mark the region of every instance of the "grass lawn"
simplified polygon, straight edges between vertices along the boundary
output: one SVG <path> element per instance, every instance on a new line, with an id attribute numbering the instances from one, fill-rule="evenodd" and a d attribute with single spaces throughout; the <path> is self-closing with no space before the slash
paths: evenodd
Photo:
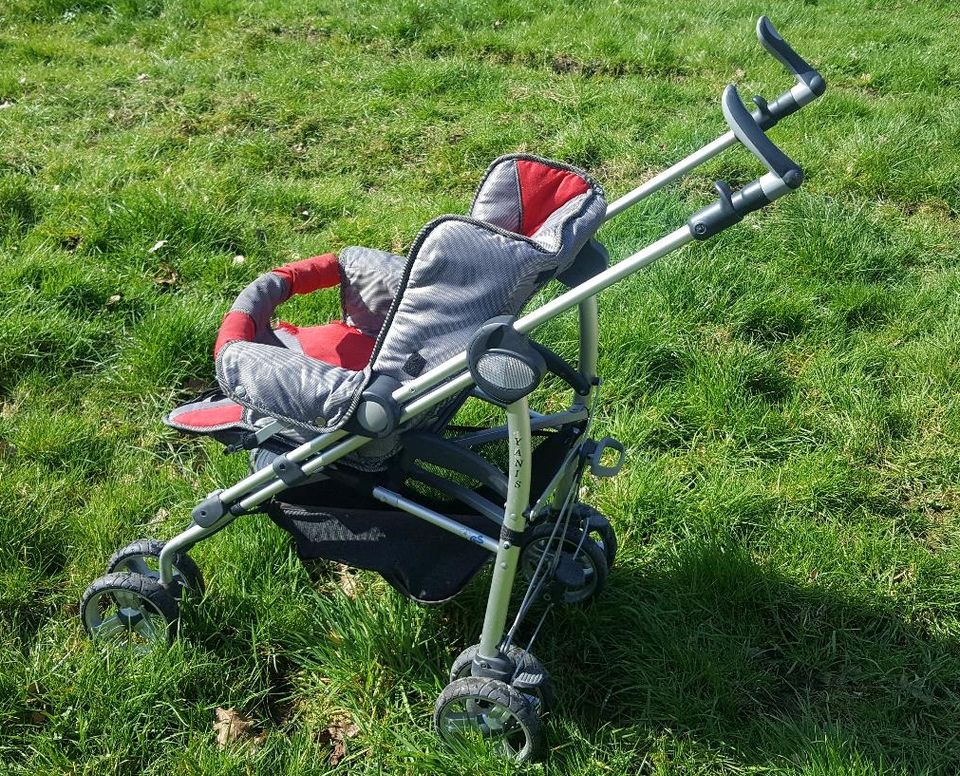
<path id="1" fill-rule="evenodd" d="M 443 212 L 463 212 L 487 163 L 504 152 L 529 151 L 584 166 L 603 182 L 611 199 L 724 130 L 718 96 L 728 81 L 772 99 L 789 85 L 787 75 L 758 47 L 751 27 L 764 11 L 828 79 L 827 96 L 770 132 L 808 173 L 805 188 L 706 245 L 694 246 L 615 287 L 601 298 L 603 399 L 596 429 L 626 442 L 629 462 L 618 479 L 588 483 L 590 501 L 614 519 L 622 552 L 600 603 L 552 613 L 536 649 L 558 683 L 560 705 L 549 726 L 550 758 L 531 772 L 555 774 L 954 774 L 960 771 L 960 148 L 960 12 L 939 0 L 622 0 L 571 2 L 396 0 L 4 0 L 0 16 L 0 772 L 102 774 L 511 773 L 512 765 L 457 757 L 440 747 L 429 722 L 453 655 L 479 636 L 485 583 L 477 582 L 452 604 L 426 609 L 407 603 L 374 574 L 307 573 L 282 532 L 262 517 L 245 518 L 192 553 L 207 577 L 208 596 L 185 609 L 184 636 L 173 648 L 139 657 L 90 645 L 76 616 L 80 595 L 115 549 L 141 536 L 168 537 L 182 528 L 196 499 L 242 475 L 246 460 L 163 428 L 161 414 L 212 381 L 211 345 L 221 316 L 243 285 L 276 264 L 357 243 L 403 252 L 424 222 Z M 679 224 L 709 199 L 713 179 L 747 182 L 760 168 L 738 148 L 606 227 L 600 235 L 618 259 Z M 256 722 L 256 739 L 219 749 L 213 727 L 215 707 L 232 707 Z M 293 322 L 323 321 L 338 312 L 334 291 L 285 307 Z M 574 318 L 550 324 L 542 339 L 570 352 Z"/>

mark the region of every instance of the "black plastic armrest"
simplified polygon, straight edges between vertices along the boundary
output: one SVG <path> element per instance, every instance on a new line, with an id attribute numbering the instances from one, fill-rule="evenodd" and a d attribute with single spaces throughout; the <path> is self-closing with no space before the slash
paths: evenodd
<path id="1" fill-rule="evenodd" d="M 531 340 L 531 344 L 542 356 L 549 371 L 559 377 L 565 382 L 580 396 L 587 396 L 590 391 L 590 384 L 584 376 L 564 359 L 546 346 Z"/>

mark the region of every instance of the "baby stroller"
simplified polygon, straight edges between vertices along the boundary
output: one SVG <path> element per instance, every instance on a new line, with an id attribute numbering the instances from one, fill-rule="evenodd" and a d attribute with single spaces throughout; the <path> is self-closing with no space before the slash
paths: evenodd
<path id="1" fill-rule="evenodd" d="M 547 671 L 530 651 L 540 625 L 519 645 L 519 628 L 535 605 L 588 602 L 602 590 L 617 550 L 616 534 L 608 518 L 577 500 L 583 475 L 614 476 L 623 464 L 624 447 L 613 438 L 592 439 L 591 418 L 597 395 L 598 292 L 694 240 L 705 240 L 800 186 L 803 171 L 767 138 L 764 131 L 824 93 L 826 83 L 761 16 L 756 29 L 761 44 L 795 76 L 796 84 L 770 105 L 757 96 L 753 113 L 744 106 L 734 85 L 725 88 L 721 105 L 730 131 L 608 206 L 601 188 L 584 170 L 525 154 L 500 157 L 485 172 L 467 216 L 441 216 L 422 228 L 406 257 L 357 246 L 283 266 L 258 278 L 243 291 L 223 320 L 214 349 L 218 389 L 172 411 L 164 422 L 182 432 L 209 436 L 250 458 L 250 475 L 196 504 L 189 527 L 168 541 L 139 540 L 118 551 L 82 597 L 80 615 L 90 636 L 148 645 L 176 637 L 182 593 L 202 593 L 202 575 L 186 551 L 242 515 L 263 512 L 293 536 L 300 557 L 328 559 L 378 572 L 401 593 L 420 602 L 440 602 L 457 594 L 491 560 L 493 572 L 479 642 L 457 657 L 435 708 L 434 723 L 445 740 L 475 737 L 521 761 L 543 755 L 545 744 L 540 719 L 554 695 Z M 595 235 L 601 224 L 740 141 L 763 163 L 767 173 L 736 191 L 718 181 L 716 201 L 693 214 L 685 225 L 613 266 Z M 275 309 L 291 296 L 339 285 L 344 320 L 317 326 L 270 325 Z M 579 352 L 576 366 L 529 336 L 539 325 L 576 306 L 579 314 Z M 482 428 L 453 425 L 457 412 L 471 397 L 505 412 L 505 424 Z M 573 393 L 568 409 L 556 412 L 531 411 L 530 398 L 546 377 Z M 534 295 L 554 278 L 569 289 L 521 318 L 521 311 Z M 512 596 L 518 576 L 524 593 Z"/>

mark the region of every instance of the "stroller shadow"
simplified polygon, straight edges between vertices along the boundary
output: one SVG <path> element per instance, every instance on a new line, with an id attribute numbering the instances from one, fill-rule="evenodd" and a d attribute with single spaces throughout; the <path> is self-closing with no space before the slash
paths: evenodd
<path id="1" fill-rule="evenodd" d="M 535 651 L 547 661 L 559 688 L 559 719 L 632 747 L 646 739 L 652 743 L 709 752 L 733 769 L 796 766 L 842 770 L 855 762 L 862 770 L 886 772 L 892 765 L 910 772 L 957 773 L 960 767 L 960 647 L 936 634 L 936 612 L 905 612 L 873 596 L 847 598 L 814 579 L 803 585 L 755 562 L 739 547 L 701 546 L 682 552 L 661 568 L 641 568 L 625 563 L 612 571 L 607 591 L 588 609 L 565 608 L 550 615 Z"/>

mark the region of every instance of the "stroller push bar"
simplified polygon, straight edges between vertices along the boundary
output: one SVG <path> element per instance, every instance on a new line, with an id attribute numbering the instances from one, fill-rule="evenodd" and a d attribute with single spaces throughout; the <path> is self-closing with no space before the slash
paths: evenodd
<path id="1" fill-rule="evenodd" d="M 694 214 L 686 225 L 674 231 L 517 320 L 513 326 L 519 333 L 528 333 L 551 318 L 575 306 L 633 273 L 694 240 L 704 240 L 737 223 L 746 215 L 767 205 L 798 187 L 803 179 L 802 170 L 767 137 L 754 116 L 744 106 L 735 87 L 731 85 L 725 89 L 722 102 L 724 114 L 731 128 L 729 135 L 744 144 L 768 170 L 767 174 L 734 193 L 726 183 L 717 182 L 718 201 Z M 454 357 L 396 390 L 392 398 L 404 408 L 401 419 L 406 420 L 465 387 L 462 373 L 466 368 L 467 359 L 464 353 Z M 413 404 L 409 403 L 446 379 L 459 374 L 461 378 L 434 391 Z"/>
<path id="2" fill-rule="evenodd" d="M 797 83 L 770 104 L 759 96 L 752 98 L 757 107 L 752 116 L 763 131 L 771 128 L 781 119 L 794 113 L 824 93 L 826 84 L 820 73 L 806 62 L 785 40 L 766 16 L 761 16 L 757 22 L 756 31 L 760 44 L 796 78 Z M 699 166 L 735 144 L 738 139 L 735 132 L 731 130 L 668 168 L 640 186 L 617 199 L 607 207 L 606 220 L 610 219 L 674 181 L 680 179 Z"/>

